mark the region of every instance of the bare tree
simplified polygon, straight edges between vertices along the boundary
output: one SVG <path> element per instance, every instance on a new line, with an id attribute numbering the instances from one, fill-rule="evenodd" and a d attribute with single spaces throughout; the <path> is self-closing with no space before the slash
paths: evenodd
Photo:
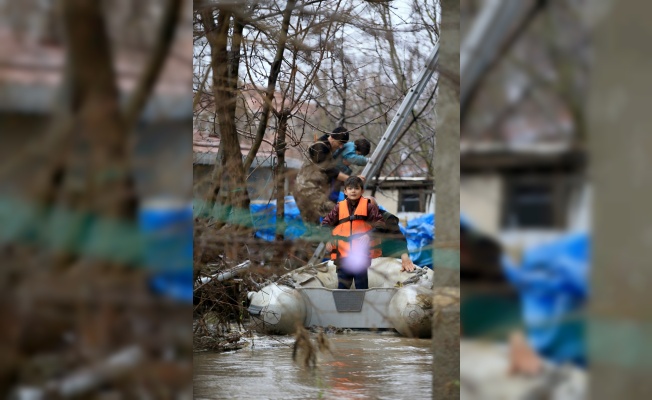
<path id="1" fill-rule="evenodd" d="M 56 359 L 61 368 L 56 371 L 57 377 L 73 378 L 75 368 L 83 369 L 121 352 L 119 347 L 130 343 L 137 347 L 138 333 L 128 321 L 132 312 L 152 307 L 154 302 L 124 307 L 125 302 L 138 295 L 143 298 L 143 270 L 136 268 L 144 262 L 134 252 L 135 243 L 120 242 L 119 237 L 127 232 L 133 237 L 138 201 L 134 180 L 134 131 L 170 51 L 175 33 L 181 22 L 181 0 L 170 0 L 164 3 L 143 2 L 143 14 L 153 7 L 163 8 L 155 18 L 132 16 L 141 23 L 145 19 L 150 35 L 138 44 L 129 44 L 124 32 L 114 32 L 110 26 L 117 14 L 105 9 L 102 2 L 62 0 L 56 8 L 42 1 L 33 9 L 13 10 L 27 19 L 38 18 L 45 22 L 34 32 L 27 30 L 24 35 L 34 35 L 34 45 L 44 44 L 52 51 L 65 51 L 60 96 L 49 127 L 38 147 L 16 148 L 17 164 L 11 160 L 1 168 L 4 175 L 10 176 L 26 166 L 36 171 L 21 199 L 24 207 L 30 209 L 29 217 L 16 219 L 20 225 L 15 234 L 2 243 L 3 271 L 0 280 L 4 294 L 0 307 L 11 311 L 0 320 L 2 326 L 13 325 L 3 338 L 12 350 L 1 366 L 0 393 L 6 398 L 12 385 L 29 380 L 45 389 L 44 379 L 53 379 L 50 373 L 40 376 L 19 376 L 18 371 L 34 364 L 45 354 Z M 123 108 L 120 98 L 116 54 L 122 54 L 131 46 L 143 46 L 153 50 L 143 61 L 144 68 L 137 73 L 133 92 Z M 113 384 L 118 392 L 129 395 L 134 390 L 120 386 L 121 375 L 105 376 L 96 369 L 97 375 L 74 395 L 88 395 L 100 385 Z M 125 372 L 134 372 L 135 367 L 154 360 L 136 350 L 127 352 L 133 363 L 126 365 Z M 60 341 L 66 331 L 75 337 L 63 350 Z M 145 312 L 140 316 L 143 324 L 156 324 L 152 315 Z M 79 355 L 74 363 L 61 362 L 73 352 Z M 54 384 L 52 396 L 61 395 L 61 387 Z M 115 290 L 119 285 L 122 298 L 116 299 Z M 54 71 L 58 66 L 55 58 L 49 67 Z M 143 376 L 133 373 L 134 382 Z M 16 135 L 15 128 L 5 134 Z"/>
<path id="2" fill-rule="evenodd" d="M 222 159 L 220 164 L 217 168 L 224 168 L 218 179 L 225 179 L 229 193 L 225 196 L 225 204 L 242 209 L 248 208 L 249 202 L 245 180 L 245 174 L 241 159 L 241 150 L 240 143 L 237 133 L 235 116 L 236 106 L 237 74 L 239 62 L 239 57 L 228 57 L 229 32 L 233 23 L 233 29 L 231 41 L 231 54 L 239 55 L 239 48 L 242 38 L 242 31 L 244 23 L 237 18 L 228 7 L 218 8 L 216 19 L 213 10 L 209 9 L 202 11 L 201 22 L 210 46 L 214 101 L 217 118 L 219 123 L 222 152 Z M 217 183 L 212 189 L 209 201 L 212 206 L 221 188 L 221 183 Z"/>

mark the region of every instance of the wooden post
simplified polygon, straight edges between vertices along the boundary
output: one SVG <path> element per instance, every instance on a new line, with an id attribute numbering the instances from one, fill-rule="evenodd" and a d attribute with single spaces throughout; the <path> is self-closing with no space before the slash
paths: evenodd
<path id="1" fill-rule="evenodd" d="M 628 0 L 592 7 L 592 11 L 600 11 L 603 20 L 593 29 L 595 41 L 595 62 L 593 66 L 587 117 L 590 165 L 593 188 L 593 216 L 590 317 L 589 333 L 590 399 L 638 399 L 649 398 L 652 391 L 652 331 L 650 323 L 652 316 L 650 287 L 652 280 L 650 235 L 651 229 L 649 214 L 652 201 L 652 160 L 650 153 L 652 138 L 649 128 L 652 124 L 648 95 L 652 90 L 650 75 L 652 60 L 649 56 L 649 44 L 652 37 L 652 27 L 649 22 L 649 4 Z"/>
<path id="2" fill-rule="evenodd" d="M 435 235 L 433 259 L 433 267 L 435 274 L 433 305 L 434 310 L 433 327 L 433 399 L 459 399 L 459 346 L 460 330 L 459 285 L 460 252 L 459 211 L 459 189 L 460 177 L 459 173 L 460 105 L 460 53 L 459 24 L 460 20 L 459 1 L 449 0 L 441 0 L 441 8 L 439 72 L 439 87 L 436 106 L 437 114 L 437 127 L 434 157 L 435 205 Z"/>

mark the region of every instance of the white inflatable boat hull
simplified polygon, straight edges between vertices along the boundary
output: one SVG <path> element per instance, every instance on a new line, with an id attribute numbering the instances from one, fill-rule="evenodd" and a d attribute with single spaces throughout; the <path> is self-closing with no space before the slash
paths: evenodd
<path id="1" fill-rule="evenodd" d="M 383 329 L 394 328 L 402 335 L 410 337 L 430 337 L 431 331 L 432 306 L 431 306 L 433 271 L 427 268 L 418 268 L 414 273 L 402 272 L 400 260 L 389 258 L 374 259 L 368 273 L 370 289 L 361 290 L 337 290 L 337 278 L 334 264 L 330 262 L 313 267 L 304 267 L 285 276 L 279 280 L 285 284 L 273 283 L 256 292 L 249 293 L 250 304 L 249 311 L 255 322 L 255 328 L 262 332 L 274 334 L 290 334 L 295 332 L 298 325 L 343 328 Z"/>

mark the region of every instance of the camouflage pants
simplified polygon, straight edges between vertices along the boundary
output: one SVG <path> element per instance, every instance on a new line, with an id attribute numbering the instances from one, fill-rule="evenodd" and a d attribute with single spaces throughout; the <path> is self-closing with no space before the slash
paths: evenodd
<path id="1" fill-rule="evenodd" d="M 332 201 L 328 199 L 328 193 L 325 191 L 319 190 L 315 188 L 302 188 L 299 190 L 295 190 L 294 196 L 302 218 L 305 224 L 319 224 L 319 218 L 325 216 L 337 205 Z"/>

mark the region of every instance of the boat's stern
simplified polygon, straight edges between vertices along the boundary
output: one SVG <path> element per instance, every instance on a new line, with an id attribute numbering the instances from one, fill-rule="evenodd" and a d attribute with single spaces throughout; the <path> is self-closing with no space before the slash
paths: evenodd
<path id="1" fill-rule="evenodd" d="M 375 288 L 359 290 L 316 288 L 299 288 L 298 290 L 304 299 L 306 306 L 306 315 L 305 326 L 314 326 L 344 328 L 385 329 L 394 327 L 388 315 L 388 307 L 392 297 L 396 294 L 397 288 Z"/>

